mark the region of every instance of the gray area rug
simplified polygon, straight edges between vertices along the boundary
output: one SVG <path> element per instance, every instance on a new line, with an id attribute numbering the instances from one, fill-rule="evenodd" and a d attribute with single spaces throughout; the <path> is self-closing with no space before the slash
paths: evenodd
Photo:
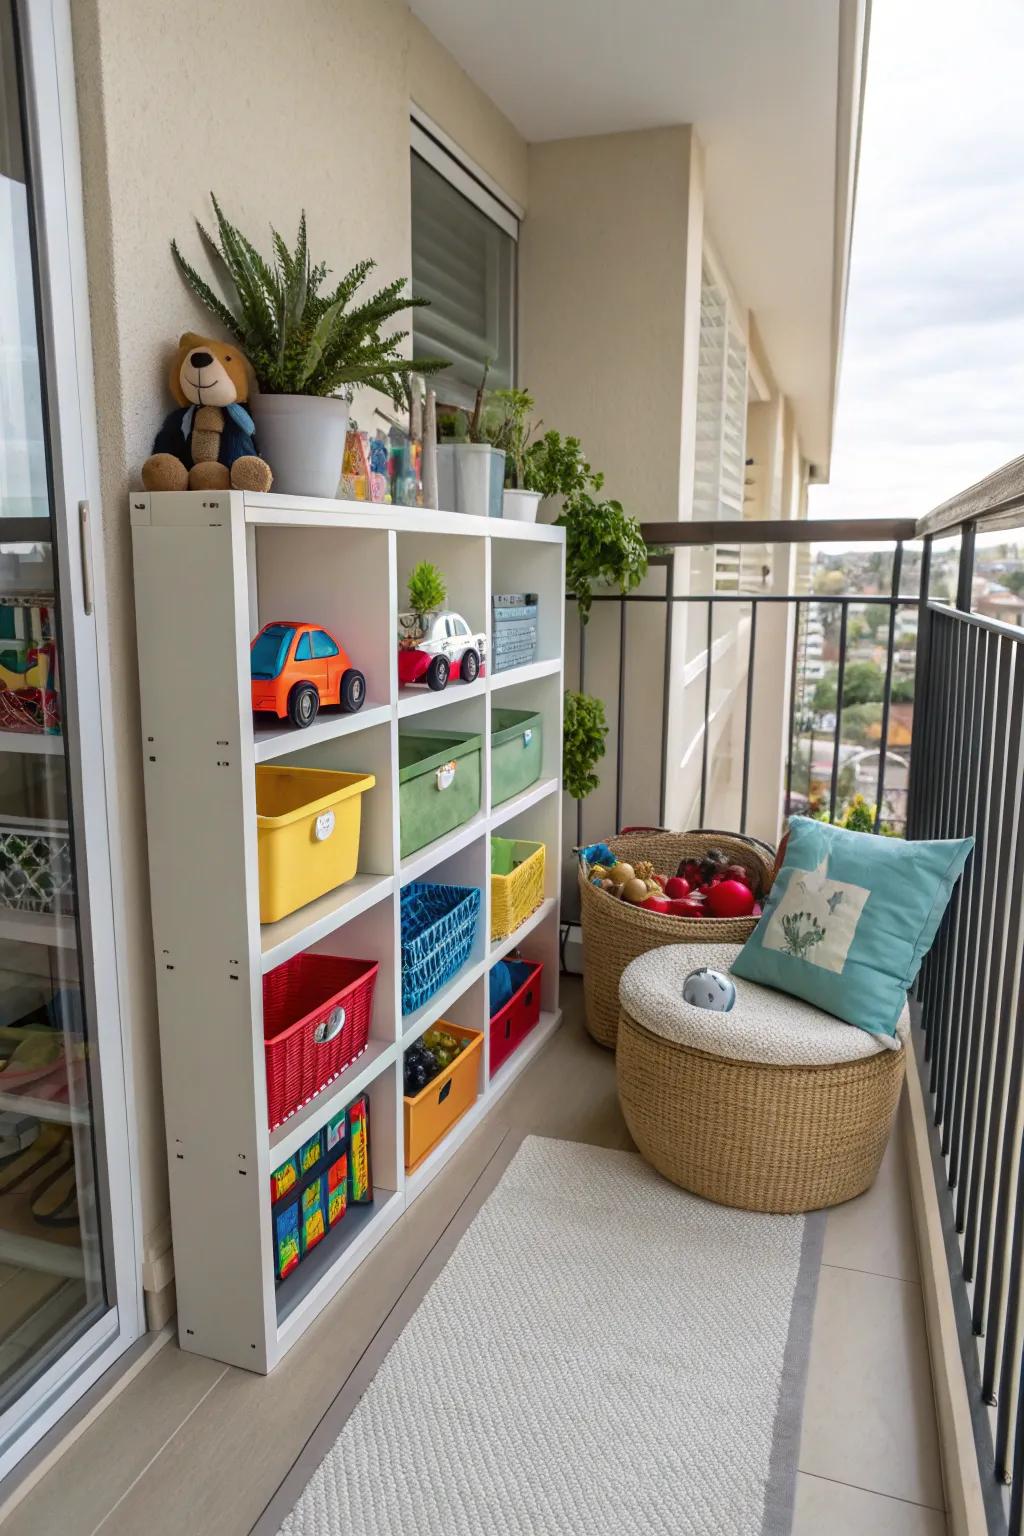
<path id="1" fill-rule="evenodd" d="M 779 1536 L 790 1533 L 808 1350 L 825 1216 L 768 1216 L 729 1210 L 689 1196 L 661 1178 L 635 1154 L 533 1137 L 525 1140 L 357 1404 L 280 1529 L 281 1536 L 654 1536 Z"/>

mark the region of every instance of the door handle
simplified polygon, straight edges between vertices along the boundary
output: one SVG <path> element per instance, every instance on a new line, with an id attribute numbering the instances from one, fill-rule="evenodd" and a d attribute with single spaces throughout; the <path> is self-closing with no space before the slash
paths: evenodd
<path id="1" fill-rule="evenodd" d="M 84 499 L 78 503 L 79 519 L 81 569 L 84 613 L 88 616 L 92 616 L 94 611 L 94 583 L 90 503 Z"/>

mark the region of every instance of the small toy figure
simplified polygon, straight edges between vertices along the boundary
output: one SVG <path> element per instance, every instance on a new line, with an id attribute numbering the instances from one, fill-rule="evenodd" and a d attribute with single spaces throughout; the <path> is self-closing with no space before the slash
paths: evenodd
<path id="1" fill-rule="evenodd" d="M 366 687 L 364 674 L 352 667 L 348 655 L 328 631 L 308 623 L 289 621 L 275 621 L 265 625 L 251 643 L 251 686 L 253 710 L 271 712 L 281 719 L 288 717 L 294 726 L 302 728 L 313 724 L 321 705 L 339 705 L 346 712 L 358 712 L 365 700 Z"/>
<path id="2" fill-rule="evenodd" d="M 391 499 L 388 471 L 389 453 L 388 442 L 382 429 L 378 429 L 369 445 L 370 495 L 374 503 L 388 503 Z"/>
<path id="3" fill-rule="evenodd" d="M 420 614 L 409 610 L 398 615 L 399 633 L 398 675 L 400 685 L 424 683 L 433 691 L 444 691 L 451 676 L 471 684 L 484 672 L 487 638 L 484 632 L 473 633 L 462 615 L 448 611 Z"/>
<path id="4" fill-rule="evenodd" d="M 694 1006 L 714 1011 L 729 1012 L 734 1005 L 736 997 L 735 985 L 731 978 L 717 971 L 703 967 L 690 973 L 684 982 L 683 991 L 684 1000 Z"/>
<path id="5" fill-rule="evenodd" d="M 153 452 L 142 467 L 143 486 L 152 491 L 217 490 L 233 488 L 257 492 L 269 491 L 273 477 L 270 467 L 257 455 L 254 424 L 245 406 L 249 396 L 249 364 L 235 344 L 224 343 L 189 332 L 181 336 L 170 370 L 169 385 L 177 407 L 166 417 L 156 437 Z"/>
<path id="6" fill-rule="evenodd" d="M 369 464 L 367 450 L 367 434 L 354 428 L 348 431 L 344 453 L 341 483 L 341 493 L 343 498 L 362 502 L 369 501 L 371 488 Z"/>

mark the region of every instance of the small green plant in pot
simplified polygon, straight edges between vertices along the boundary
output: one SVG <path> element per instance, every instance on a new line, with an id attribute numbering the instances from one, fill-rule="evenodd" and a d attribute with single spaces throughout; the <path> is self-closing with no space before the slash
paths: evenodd
<path id="1" fill-rule="evenodd" d="M 269 262 L 227 218 L 211 193 L 217 226 L 216 239 L 197 221 L 200 236 L 228 302 L 224 301 L 183 255 L 175 240 L 171 250 L 186 283 L 243 349 L 250 361 L 261 392 L 251 400 L 260 451 L 273 469 L 275 489 L 296 495 L 335 496 L 340 477 L 352 392 L 357 386 L 380 390 L 401 410 L 406 401 L 405 382 L 408 373 L 433 374 L 446 366 L 441 360 L 404 358 L 400 351 L 408 331 L 382 332 L 394 317 L 425 301 L 407 297 L 405 279 L 396 280 L 357 302 L 357 293 L 376 266 L 372 260 L 359 261 L 330 291 L 322 291 L 329 270 L 325 263 L 312 263 L 308 253 L 305 212 L 301 214 L 294 251 L 272 228 L 273 257 Z"/>
<path id="2" fill-rule="evenodd" d="M 540 425 L 532 420 L 535 401 L 528 391 L 521 389 L 495 390 L 488 398 L 486 416 L 493 444 L 505 452 L 505 487 L 503 496 L 502 515 L 506 519 L 535 523 L 540 502 L 544 493 L 542 487 L 535 483 L 534 462 L 530 453 L 531 441 Z"/>
<path id="3" fill-rule="evenodd" d="M 608 727 L 603 702 L 599 699 L 583 693 L 567 691 L 564 696 L 563 747 L 563 783 L 565 791 L 578 800 L 584 799 L 598 787 L 600 782 L 594 770 L 597 763 L 603 758 Z"/>
<path id="4" fill-rule="evenodd" d="M 407 585 L 407 595 L 410 610 L 420 622 L 420 629 L 424 628 L 425 618 L 443 608 L 447 595 L 447 585 L 443 575 L 437 566 L 427 561 L 421 561 L 411 571 Z"/>
<path id="5" fill-rule="evenodd" d="M 580 440 L 572 436 L 563 438 L 557 431 L 550 429 L 527 446 L 525 454 L 525 484 L 545 497 L 562 497 L 568 499 L 586 492 L 599 491 L 603 485 L 604 476 L 593 470 L 583 454 Z"/>
<path id="6" fill-rule="evenodd" d="M 476 392 L 473 410 L 440 406 L 438 414 L 438 497 L 441 508 L 464 514 L 488 517 L 502 515 L 502 492 L 505 470 L 505 452 L 494 443 L 495 422 L 494 413 L 488 410 L 486 385 L 490 366 L 486 363 Z"/>

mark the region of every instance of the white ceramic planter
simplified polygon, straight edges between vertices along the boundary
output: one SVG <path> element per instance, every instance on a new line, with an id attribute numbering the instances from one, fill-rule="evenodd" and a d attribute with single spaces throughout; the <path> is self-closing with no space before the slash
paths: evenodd
<path id="1" fill-rule="evenodd" d="M 505 455 L 488 444 L 467 444 L 454 444 L 455 488 L 455 510 L 460 513 L 482 517 L 501 516 Z"/>
<path id="2" fill-rule="evenodd" d="M 445 511 L 456 511 L 456 473 L 455 468 L 457 445 L 450 443 L 443 443 L 437 445 L 437 470 L 438 508 Z"/>
<path id="3" fill-rule="evenodd" d="M 503 493 L 503 519 L 535 524 L 537 520 L 539 504 L 542 498 L 540 493 L 514 489 L 505 489 Z"/>
<path id="4" fill-rule="evenodd" d="M 260 394 L 253 397 L 250 407 L 254 419 L 259 453 L 272 468 L 274 490 L 286 494 L 331 498 L 336 497 L 340 480 L 351 406 L 349 401 L 336 397 Z"/>

